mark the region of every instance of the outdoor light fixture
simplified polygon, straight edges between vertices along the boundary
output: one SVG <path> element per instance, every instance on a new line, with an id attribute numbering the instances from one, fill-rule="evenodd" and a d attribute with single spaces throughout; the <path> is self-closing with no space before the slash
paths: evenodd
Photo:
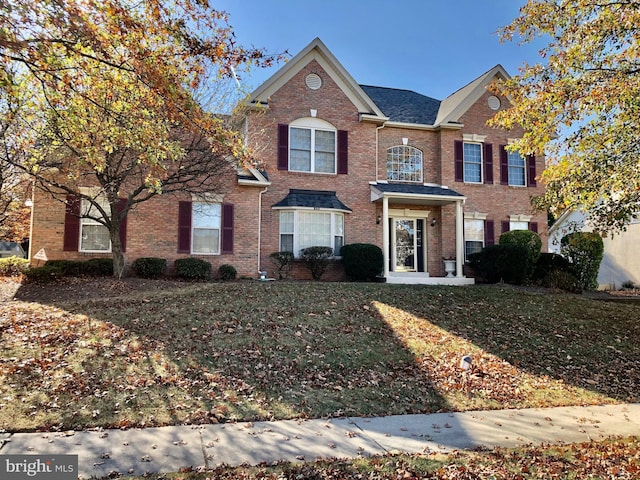
<path id="1" fill-rule="evenodd" d="M 465 371 L 469 371 L 471 368 L 472 360 L 470 356 L 466 355 L 461 358 L 460 363 L 460 368 Z"/>
<path id="2" fill-rule="evenodd" d="M 437 221 L 436 217 L 435 219 L 434 217 L 431 221 L 430 225 L 433 227 L 436 225 Z"/>
<path id="3" fill-rule="evenodd" d="M 376 224 L 380 224 L 382 219 L 381 215 L 378 215 L 376 219 Z"/>

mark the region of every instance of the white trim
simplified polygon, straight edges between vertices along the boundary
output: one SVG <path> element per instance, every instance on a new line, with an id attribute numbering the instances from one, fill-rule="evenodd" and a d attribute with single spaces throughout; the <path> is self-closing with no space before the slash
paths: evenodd
<path id="1" fill-rule="evenodd" d="M 509 220 L 515 222 L 530 222 L 533 217 L 532 215 L 520 214 L 517 214 L 513 215 L 509 215 Z"/>
<path id="2" fill-rule="evenodd" d="M 488 214 L 487 213 L 473 212 L 465 212 L 464 215 L 464 219 L 467 220 L 486 220 L 488 216 Z"/>
<path id="3" fill-rule="evenodd" d="M 279 250 L 282 250 L 282 235 L 293 235 L 293 252 L 295 258 L 300 258 L 299 254 L 301 250 L 299 238 L 300 234 L 299 229 L 300 222 L 298 213 L 302 211 L 307 212 L 330 214 L 330 233 L 331 245 L 325 245 L 335 250 L 335 241 L 336 237 L 342 237 L 342 245 L 345 245 L 345 221 L 344 212 L 333 209 L 319 209 L 299 207 L 288 207 L 284 208 L 279 208 L 278 221 L 278 244 Z M 291 212 L 293 215 L 293 232 L 282 232 L 281 214 L 285 212 Z M 336 220 L 339 215 L 342 220 L 342 234 L 338 236 L 336 228 L 337 224 Z M 334 253 L 334 257 L 339 257 L 340 252 Z"/>
<path id="4" fill-rule="evenodd" d="M 487 135 L 469 134 L 465 133 L 464 135 L 463 133 L 463 142 L 468 143 L 484 143 L 486 139 Z"/>

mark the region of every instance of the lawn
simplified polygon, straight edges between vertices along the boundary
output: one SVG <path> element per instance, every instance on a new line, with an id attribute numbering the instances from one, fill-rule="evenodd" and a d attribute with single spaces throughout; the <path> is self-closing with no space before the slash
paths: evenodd
<path id="1" fill-rule="evenodd" d="M 158 281 L 145 283 L 147 289 L 107 280 L 78 284 L 83 295 L 68 295 L 69 285 L 20 288 L 14 300 L 0 304 L 0 428 L 9 431 L 62 430 L 95 427 L 124 427 L 245 420 L 374 415 L 478 409 L 534 407 L 640 401 L 640 324 L 637 304 L 598 301 L 584 296 L 503 286 L 445 287 L 349 283 L 251 282 L 184 284 Z M 472 357 L 472 371 L 467 374 L 458 366 L 463 355 Z"/>

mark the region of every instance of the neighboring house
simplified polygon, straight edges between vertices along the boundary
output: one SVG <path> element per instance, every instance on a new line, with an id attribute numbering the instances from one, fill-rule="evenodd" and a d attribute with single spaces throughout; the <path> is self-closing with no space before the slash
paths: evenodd
<path id="1" fill-rule="evenodd" d="M 220 264 L 232 264 L 241 276 L 257 278 L 260 270 L 274 274 L 268 255 L 286 249 L 298 256 L 303 248 L 317 245 L 332 246 L 337 256 L 343 244 L 374 243 L 384 252 L 384 275 L 388 282 L 472 284 L 462 273 L 465 256 L 497 241 L 502 232 L 512 229 L 537 229 L 546 225 L 546 214 L 531 211 L 530 198 L 544 192 L 535 175 L 545 166 L 543 157 L 507 153 L 504 146 L 523 133 L 517 129 L 509 132 L 487 127 L 486 120 L 508 105 L 508 100 L 491 94 L 486 87 L 495 79 L 509 76 L 499 64 L 442 101 L 408 90 L 359 85 L 319 39 L 314 40 L 250 95 L 251 108 L 246 125 L 249 145 L 254 146 L 265 169 L 240 171 L 219 193 L 200 197 L 161 196 L 137 206 L 124 225 L 123 239 L 128 263 L 141 256 L 156 256 L 172 260 L 192 255 L 211 262 L 215 271 Z M 83 208 L 67 209 L 36 192 L 33 212 L 32 253 L 46 247 L 49 258 L 80 258 L 107 254 L 110 246 L 103 227 L 78 217 Z M 443 258 L 456 258 L 455 278 L 445 278 Z M 328 280 L 344 278 L 340 266 L 327 273 Z M 309 279 L 309 273 L 297 265 L 293 276 Z M 546 245 L 546 229 L 539 231 Z"/>
<path id="2" fill-rule="evenodd" d="M 636 285 L 640 285 L 640 258 L 637 247 L 640 242 L 640 218 L 635 218 L 628 223 L 625 231 L 603 238 L 604 252 L 597 279 L 600 289 L 614 290 L 621 287 L 623 283 L 630 281 Z M 591 231 L 586 214 L 581 210 L 575 211 L 565 211 L 549 229 L 548 250 L 553 253 L 560 253 L 562 237 L 576 231 Z"/>
<path id="3" fill-rule="evenodd" d="M 15 256 L 19 258 L 25 258 L 25 252 L 20 244 L 14 242 L 4 241 L 0 241 L 0 258 L 5 258 Z"/>

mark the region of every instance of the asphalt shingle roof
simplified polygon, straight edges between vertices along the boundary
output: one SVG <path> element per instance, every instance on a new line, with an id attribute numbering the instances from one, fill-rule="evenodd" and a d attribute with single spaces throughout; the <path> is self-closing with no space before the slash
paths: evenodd
<path id="1" fill-rule="evenodd" d="M 382 192 L 406 194 L 430 195 L 459 197 L 463 197 L 463 195 L 451 189 L 438 186 L 409 184 L 385 183 L 379 183 L 372 186 Z"/>
<path id="2" fill-rule="evenodd" d="M 434 125 L 437 117 L 440 106 L 440 101 L 413 91 L 373 86 L 359 85 L 369 97 L 390 120 L 396 122 L 426 125 Z"/>
<path id="3" fill-rule="evenodd" d="M 323 209 L 332 209 L 352 212 L 353 211 L 338 199 L 335 191 L 304 190 L 296 189 L 290 189 L 288 195 L 282 200 L 271 207 L 303 207 Z"/>

